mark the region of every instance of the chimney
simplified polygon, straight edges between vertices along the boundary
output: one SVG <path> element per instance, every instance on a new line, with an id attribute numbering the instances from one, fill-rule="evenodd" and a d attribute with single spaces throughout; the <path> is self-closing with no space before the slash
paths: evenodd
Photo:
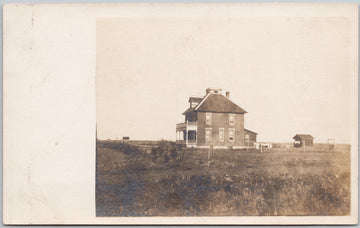
<path id="1" fill-rule="evenodd" d="M 210 93 L 217 93 L 222 94 L 222 89 L 218 88 L 207 88 L 206 91 L 206 95 Z"/>
<path id="2" fill-rule="evenodd" d="M 230 96 L 230 92 L 228 91 L 226 91 L 226 97 L 229 98 Z"/>

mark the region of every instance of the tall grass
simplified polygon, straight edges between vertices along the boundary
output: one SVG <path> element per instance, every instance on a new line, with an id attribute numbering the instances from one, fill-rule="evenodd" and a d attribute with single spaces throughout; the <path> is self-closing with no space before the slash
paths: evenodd
<path id="1" fill-rule="evenodd" d="M 128 147 L 121 145 L 106 145 L 98 143 L 97 152 L 97 168 L 96 201 L 97 216 L 233 216 L 304 215 L 348 215 L 350 211 L 350 151 L 336 151 L 330 153 L 320 149 L 313 152 L 275 150 L 268 150 L 261 154 L 257 151 L 221 150 L 211 151 L 211 158 L 208 163 L 208 150 L 194 150 L 182 148 L 173 143 L 163 141 L 148 154 L 138 148 L 130 147 L 131 153 L 127 151 Z"/>

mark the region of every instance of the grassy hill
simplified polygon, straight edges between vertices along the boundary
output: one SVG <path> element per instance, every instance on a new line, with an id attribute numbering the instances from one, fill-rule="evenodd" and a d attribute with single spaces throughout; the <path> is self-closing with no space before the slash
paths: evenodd
<path id="1" fill-rule="evenodd" d="M 318 144 L 305 150 L 283 146 L 265 150 L 261 153 L 256 150 L 210 150 L 210 160 L 208 160 L 209 149 L 183 149 L 170 142 L 162 142 L 157 146 L 152 144 L 152 149 L 142 149 L 140 144 L 125 144 L 120 141 L 97 141 L 96 203 L 97 216 L 243 216 L 276 215 L 348 215 L 350 211 L 350 145 L 335 145 L 335 151 L 327 151 L 327 144 Z"/>

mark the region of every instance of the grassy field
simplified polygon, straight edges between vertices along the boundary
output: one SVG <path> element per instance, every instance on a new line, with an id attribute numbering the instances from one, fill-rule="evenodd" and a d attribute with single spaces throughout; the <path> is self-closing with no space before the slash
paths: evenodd
<path id="1" fill-rule="evenodd" d="M 350 211 L 350 145 L 335 145 L 335 151 L 328 151 L 326 145 L 316 145 L 306 150 L 282 147 L 265 150 L 261 153 L 256 150 L 211 150 L 210 160 L 208 160 L 208 149 L 181 149 L 171 143 L 164 142 L 158 147 L 154 147 L 151 152 L 134 145 L 125 145 L 119 141 L 115 142 L 97 141 L 96 203 L 97 216 L 226 216 L 307 215 L 348 215 Z"/>

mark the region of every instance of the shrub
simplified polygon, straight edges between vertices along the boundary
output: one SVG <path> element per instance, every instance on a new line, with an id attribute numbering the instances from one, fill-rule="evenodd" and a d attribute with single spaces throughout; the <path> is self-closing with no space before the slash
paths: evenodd
<path id="1" fill-rule="evenodd" d="M 166 163 L 170 161 L 171 159 L 174 161 L 176 160 L 179 154 L 180 149 L 181 151 L 181 146 L 177 144 L 174 142 L 163 140 L 162 139 L 159 143 L 158 147 L 153 148 L 151 153 L 152 155 L 153 161 L 158 160 L 160 160 Z"/>

